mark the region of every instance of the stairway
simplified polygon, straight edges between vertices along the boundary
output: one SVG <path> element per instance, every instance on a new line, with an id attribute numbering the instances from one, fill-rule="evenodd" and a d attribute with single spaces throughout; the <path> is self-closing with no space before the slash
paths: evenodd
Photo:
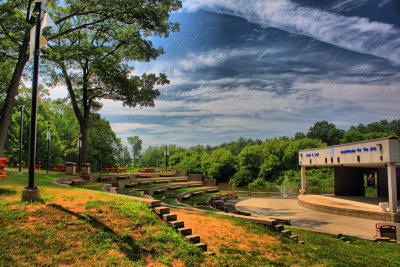
<path id="1" fill-rule="evenodd" d="M 273 226 L 274 230 L 283 234 L 287 236 L 289 236 L 289 238 L 293 240 L 299 244 L 305 244 L 305 242 L 300 240 L 299 240 L 297 235 L 293 235 L 291 231 L 292 230 L 288 230 L 284 229 L 284 225 L 280 224 L 277 224 Z"/>
<path id="2" fill-rule="evenodd" d="M 194 244 L 194 246 L 198 247 L 199 248 L 207 255 L 215 255 L 215 253 L 207 250 L 207 244 L 202 242 L 200 242 L 200 236 L 196 235 L 193 234 L 191 228 L 185 227 L 184 222 L 177 219 L 177 215 L 176 214 L 172 214 L 170 213 L 170 209 L 169 207 L 161 206 L 161 203 L 160 206 L 154 207 L 152 207 L 153 211 L 164 221 L 168 223 L 169 225 L 186 238 L 187 241 Z"/>

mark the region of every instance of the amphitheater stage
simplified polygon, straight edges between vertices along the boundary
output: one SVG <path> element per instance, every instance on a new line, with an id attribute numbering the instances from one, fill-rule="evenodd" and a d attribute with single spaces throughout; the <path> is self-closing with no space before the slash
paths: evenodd
<path id="1" fill-rule="evenodd" d="M 384 202 L 388 202 L 388 200 L 384 198 L 370 197 L 348 196 L 322 195 L 309 195 L 305 194 L 298 196 L 298 204 L 306 208 L 322 212 L 331 214 L 361 218 L 381 221 L 400 222 L 400 213 L 395 213 L 384 211 L 379 207 L 379 203 Z"/>

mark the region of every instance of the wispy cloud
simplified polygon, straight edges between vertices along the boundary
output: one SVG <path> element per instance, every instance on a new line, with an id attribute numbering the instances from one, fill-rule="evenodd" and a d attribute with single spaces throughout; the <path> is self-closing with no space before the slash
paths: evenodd
<path id="1" fill-rule="evenodd" d="M 276 0 L 272 1 L 256 0 L 205 0 L 201 1 L 195 0 L 185 0 L 184 7 L 189 11 L 194 11 L 200 8 L 204 8 L 215 12 L 232 15 L 244 18 L 250 22 L 259 24 L 265 27 L 273 27 L 293 33 L 305 35 L 327 43 L 353 51 L 368 54 L 387 59 L 400 65 L 400 30 L 392 25 L 384 23 L 372 21 L 366 18 L 356 17 L 348 17 L 314 8 L 304 7 L 298 5 L 288 0 Z"/>

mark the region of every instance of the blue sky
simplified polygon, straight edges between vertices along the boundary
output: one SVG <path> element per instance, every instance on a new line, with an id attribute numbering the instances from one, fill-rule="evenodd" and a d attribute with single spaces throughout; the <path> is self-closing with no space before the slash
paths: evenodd
<path id="1" fill-rule="evenodd" d="M 125 108 L 118 102 L 106 101 L 100 113 L 111 122 L 112 128 L 126 145 L 126 137 L 137 135 L 143 140 L 143 146 L 171 144 L 187 147 L 198 144 L 216 145 L 243 137 L 264 139 L 283 135 L 292 136 L 298 131 L 306 132 L 317 121 L 326 120 L 345 130 L 352 125 L 366 124 L 384 119 L 400 119 L 400 1 L 392 0 L 185 0 L 182 9 L 171 16 L 171 20 L 182 24 L 180 32 L 174 33 L 167 39 L 153 39 L 154 44 L 165 48 L 166 54 L 151 63 L 135 63 L 135 74 L 145 73 L 166 73 L 172 84 L 159 88 L 161 95 L 155 102 L 155 108 Z"/>

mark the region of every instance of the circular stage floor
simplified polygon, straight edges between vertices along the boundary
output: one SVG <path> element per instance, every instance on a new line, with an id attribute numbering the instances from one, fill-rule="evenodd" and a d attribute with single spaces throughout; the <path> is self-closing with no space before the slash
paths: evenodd
<path id="1" fill-rule="evenodd" d="M 304 207 L 299 204 L 297 199 L 273 198 L 258 198 L 245 199 L 236 204 L 236 208 L 241 211 L 250 212 L 255 217 L 262 217 L 286 219 L 291 221 L 292 226 L 314 231 L 335 234 L 340 234 L 372 240 L 376 240 L 376 231 L 375 224 L 383 220 L 368 219 L 334 214 L 331 213 L 318 211 Z M 370 203 L 371 199 L 365 197 L 363 201 L 351 200 L 347 198 L 337 197 L 330 195 L 321 196 L 311 195 L 303 195 L 310 197 L 306 200 L 310 203 L 316 203 L 323 204 L 329 207 L 335 206 L 340 207 L 346 206 L 357 207 L 361 210 L 364 209 L 372 211 L 375 210 L 381 210 L 377 204 Z M 397 240 L 400 240 L 400 223 L 395 223 L 397 227 Z"/>

